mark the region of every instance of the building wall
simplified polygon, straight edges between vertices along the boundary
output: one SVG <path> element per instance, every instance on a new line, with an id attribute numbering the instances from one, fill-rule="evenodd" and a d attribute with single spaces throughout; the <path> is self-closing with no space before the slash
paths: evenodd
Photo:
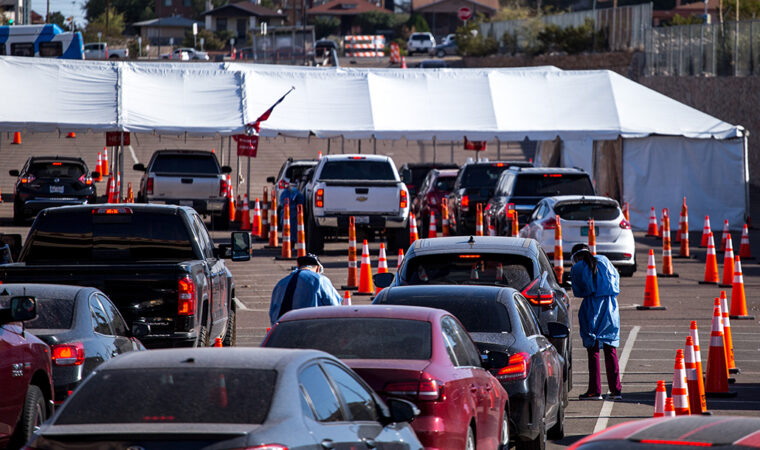
<path id="1" fill-rule="evenodd" d="M 178 15 L 187 18 L 193 19 L 197 16 L 196 12 L 192 6 L 191 0 L 155 0 L 155 11 L 158 18 Z"/>

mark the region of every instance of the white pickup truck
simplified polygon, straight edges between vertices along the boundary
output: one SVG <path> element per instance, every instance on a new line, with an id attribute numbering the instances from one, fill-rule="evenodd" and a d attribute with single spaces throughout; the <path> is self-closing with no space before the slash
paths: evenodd
<path id="1" fill-rule="evenodd" d="M 228 189 L 228 174 L 233 170 L 228 166 L 220 166 L 215 154 L 211 152 L 192 150 L 159 150 L 154 153 L 147 167 L 140 163 L 134 165 L 133 170 L 145 172 L 141 179 L 136 201 L 140 203 L 170 204 L 193 207 L 199 214 L 210 215 L 215 226 L 225 229 L 229 224 L 229 219 L 227 195 Z"/>
<path id="2" fill-rule="evenodd" d="M 391 251 L 401 248 L 406 248 L 409 244 L 408 218 L 410 201 L 408 189 L 401 180 L 392 159 L 386 156 L 354 154 L 350 155 L 325 155 L 314 169 L 314 175 L 305 192 L 307 216 L 307 226 L 306 235 L 308 252 L 321 253 L 324 249 L 324 237 L 329 236 L 347 236 L 349 217 L 354 216 L 357 231 L 367 234 L 384 233 Z"/>
<path id="3" fill-rule="evenodd" d="M 85 59 L 91 60 L 104 59 L 128 59 L 129 55 L 128 48 L 119 49 L 109 48 L 107 43 L 103 42 L 97 43 L 88 43 L 84 45 L 84 49 Z"/>

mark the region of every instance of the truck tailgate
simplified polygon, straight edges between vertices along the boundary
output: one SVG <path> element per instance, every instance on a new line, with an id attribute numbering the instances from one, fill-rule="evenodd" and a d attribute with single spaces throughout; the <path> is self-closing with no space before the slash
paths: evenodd
<path id="1" fill-rule="evenodd" d="M 354 182 L 350 185 L 340 185 L 344 183 L 326 183 L 324 195 L 325 213 L 350 214 L 362 213 L 367 214 L 399 214 L 399 206 L 400 188 L 397 182 L 389 183 L 376 182 L 372 183 Z"/>
<path id="2" fill-rule="evenodd" d="M 154 174 L 154 199 L 166 198 L 169 199 L 208 199 L 219 198 L 220 183 L 217 175 L 194 175 L 185 174 L 181 175 L 163 174 Z"/>

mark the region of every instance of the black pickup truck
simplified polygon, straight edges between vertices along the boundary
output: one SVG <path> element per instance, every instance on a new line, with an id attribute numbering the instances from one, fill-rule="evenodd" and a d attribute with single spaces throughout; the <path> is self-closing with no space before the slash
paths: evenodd
<path id="1" fill-rule="evenodd" d="M 140 323 L 148 325 L 150 334 L 140 338 L 146 347 L 205 346 L 222 336 L 226 345 L 235 345 L 235 285 L 223 258 L 231 256 L 233 261 L 250 259 L 250 239 L 247 233 L 232 233 L 231 244 L 215 246 L 200 216 L 193 208 L 167 205 L 103 204 L 101 205 L 60 207 L 43 210 L 33 224 L 16 263 L 0 265 L 0 280 L 4 283 L 53 283 L 96 287 L 108 295 L 131 327 Z"/>

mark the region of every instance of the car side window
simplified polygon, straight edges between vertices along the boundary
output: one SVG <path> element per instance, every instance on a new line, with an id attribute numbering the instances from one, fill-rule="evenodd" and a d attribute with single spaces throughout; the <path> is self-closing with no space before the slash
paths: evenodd
<path id="1" fill-rule="evenodd" d="M 441 327 L 448 346 L 449 342 L 454 356 L 452 360 L 455 366 L 461 367 L 472 366 L 480 366 L 478 353 L 471 341 L 467 336 L 463 336 L 466 332 L 450 317 L 444 317 L 441 322 Z"/>
<path id="2" fill-rule="evenodd" d="M 307 418 L 315 419 L 314 411 L 309 403 L 307 399 L 307 395 L 302 384 L 299 387 L 299 396 L 302 412 Z"/>
<path id="3" fill-rule="evenodd" d="M 302 371 L 299 376 L 299 382 L 301 387 L 307 396 L 307 400 L 313 409 L 317 419 L 322 422 L 332 422 L 345 420 L 337 397 L 321 368 L 317 364 L 313 364 Z"/>
<path id="4" fill-rule="evenodd" d="M 511 194 L 511 191 L 514 179 L 515 179 L 515 175 L 512 173 L 506 173 L 508 174 L 503 177 L 503 183 L 501 187 L 501 189 L 503 193 L 502 195 L 507 196 Z"/>
<path id="5" fill-rule="evenodd" d="M 556 276 L 553 267 L 548 258 L 543 248 L 539 247 L 538 250 L 538 259 L 541 271 L 548 273 L 548 280 L 556 285 L 557 281 Z"/>
<path id="6" fill-rule="evenodd" d="M 108 323 L 108 318 L 103 308 L 95 295 L 91 295 L 89 301 L 89 305 L 91 314 L 93 330 L 97 333 L 107 335 L 112 335 L 111 329 Z"/>
<path id="7" fill-rule="evenodd" d="M 206 258 L 213 258 L 213 245 L 210 237 L 201 218 L 197 215 L 193 216 L 195 230 L 199 239 L 199 243 L 204 254 Z"/>
<path id="8" fill-rule="evenodd" d="M 379 419 L 375 402 L 371 393 L 349 373 L 342 368 L 334 364 L 326 363 L 323 366 L 328 375 L 332 380 L 338 392 L 344 401 L 351 416 L 350 420 L 357 421 L 377 421 Z"/>
<path id="9" fill-rule="evenodd" d="M 115 335 L 126 337 L 130 337 L 130 332 L 123 318 L 111 301 L 104 296 L 97 294 L 94 295 L 99 299 L 101 304 L 105 310 L 112 327 Z"/>
<path id="10" fill-rule="evenodd" d="M 530 307 L 527 303 L 527 300 L 519 294 L 515 294 L 514 299 L 523 328 L 527 337 L 540 334 L 539 328 L 534 315 Z"/>

